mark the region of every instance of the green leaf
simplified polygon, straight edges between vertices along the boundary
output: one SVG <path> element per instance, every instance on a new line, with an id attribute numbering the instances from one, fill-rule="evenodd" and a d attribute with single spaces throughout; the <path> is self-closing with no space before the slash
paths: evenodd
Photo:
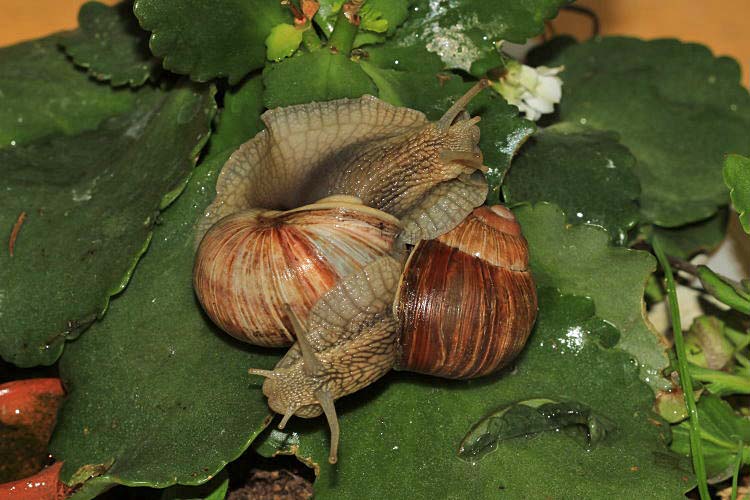
<path id="1" fill-rule="evenodd" d="M 555 203 L 564 210 L 568 224 L 583 223 L 597 225 L 607 229 L 613 241 L 619 244 L 626 243 L 628 230 L 636 224 L 639 218 L 638 200 L 640 192 L 639 180 L 633 172 L 635 161 L 628 149 L 618 142 L 613 134 L 580 127 L 567 123 L 562 123 L 539 131 L 524 145 L 514 163 L 503 186 L 503 194 L 507 203 L 514 204 L 526 202 L 535 203 L 543 201 Z"/>
<path id="2" fill-rule="evenodd" d="M 73 135 L 83 131 L 96 128 L 102 120 L 131 109 L 135 101 L 135 94 L 126 89 L 114 91 L 107 85 L 97 83 L 87 77 L 86 73 L 74 67 L 57 46 L 58 37 L 53 36 L 0 49 L 0 148 L 22 145 L 44 136 L 60 133 Z"/>
<path id="3" fill-rule="evenodd" d="M 5 194 L 0 201 L 0 227 L 10 230 L 25 212 L 25 220 L 17 232 L 13 255 L 4 249 L 0 254 L 0 351 L 4 359 L 21 366 L 53 363 L 61 353 L 67 338 L 73 338 L 106 311 L 110 296 L 120 292 L 126 285 L 137 262 L 146 249 L 159 211 L 173 201 L 183 189 L 199 151 L 207 139 L 215 105 L 209 88 L 184 85 L 167 92 L 142 87 L 134 110 L 108 120 L 99 129 L 72 136 L 57 136 L 18 147 L 0 150 L 0 191 Z"/>
<path id="4" fill-rule="evenodd" d="M 132 2 L 126 1 L 111 7 L 95 1 L 90 1 L 82 6 L 78 15 L 79 29 L 62 35 L 59 42 L 76 64 L 87 69 L 89 74 L 99 80 L 108 81 L 115 86 L 128 84 L 133 87 L 142 86 L 149 78 L 154 79 L 161 69 L 160 61 L 153 57 L 148 47 L 148 34 L 141 29 L 132 11 Z"/>
<path id="5" fill-rule="evenodd" d="M 266 58 L 265 40 L 275 25 L 291 21 L 291 14 L 278 1 L 258 0 L 216 0 L 209 2 L 202 0 L 137 0 L 134 11 L 144 29 L 151 31 L 150 48 L 157 57 L 164 57 L 163 67 L 177 73 L 188 74 L 193 80 L 205 81 L 218 77 L 228 77 L 230 85 L 236 83 L 247 73 L 263 66 Z"/>
<path id="6" fill-rule="evenodd" d="M 394 36 L 395 43 L 402 46 L 421 46 L 432 52 L 437 53 L 448 68 L 463 69 L 479 76 L 502 63 L 497 43 L 503 40 L 520 43 L 543 32 L 545 21 L 555 16 L 559 8 L 569 2 L 565 0 L 528 0 L 521 2 L 513 0 L 458 2 L 451 0 L 417 0 L 412 2 L 409 18 Z"/>
<path id="7" fill-rule="evenodd" d="M 740 85 L 740 69 L 735 61 L 725 57 L 715 58 L 706 47 L 695 44 L 684 44 L 674 40 L 643 41 L 638 39 L 613 37 L 599 38 L 585 43 L 545 49 L 557 51 L 557 56 L 543 62 L 548 65 L 565 65 L 563 95 L 559 110 L 559 119 L 619 133 L 621 141 L 637 159 L 635 169 L 642 186 L 641 205 L 645 219 L 661 226 L 674 227 L 702 220 L 714 215 L 719 207 L 727 203 L 727 189 L 722 179 L 721 168 L 725 153 L 750 151 L 750 93 Z"/>
<path id="8" fill-rule="evenodd" d="M 381 68 L 403 71 L 412 71 L 416 73 L 432 74 L 436 76 L 444 68 L 444 64 L 436 54 L 428 51 L 425 47 L 420 45 L 404 46 L 400 46 L 390 41 L 386 43 L 374 46 L 366 46 L 360 49 L 361 59 Z"/>
<path id="9" fill-rule="evenodd" d="M 229 477 L 226 470 L 222 470 L 218 475 L 207 482 L 199 486 L 173 486 L 164 490 L 159 500 L 225 500 L 229 485 Z"/>
<path id="10" fill-rule="evenodd" d="M 607 232 L 600 228 L 586 225 L 566 226 L 564 214 L 554 205 L 539 204 L 534 207 L 522 206 L 515 211 L 529 245 L 531 266 L 537 286 L 551 286 L 559 288 L 562 293 L 592 297 L 596 306 L 597 316 L 617 327 L 622 333 L 618 346 L 633 356 L 640 367 L 642 378 L 655 389 L 666 385 L 660 373 L 668 363 L 664 345 L 659 335 L 648 327 L 644 319 L 643 293 L 648 278 L 655 269 L 655 259 L 647 252 L 611 246 Z"/>
<path id="11" fill-rule="evenodd" d="M 701 435 L 707 472 L 709 479 L 714 482 L 729 478 L 733 473 L 734 463 L 739 453 L 743 464 L 750 463 L 750 421 L 736 414 L 729 404 L 717 396 L 705 395 L 697 402 L 698 413 L 701 427 Z M 686 456 L 690 454 L 689 431 L 688 422 L 684 422 L 673 428 L 673 439 L 671 447 L 676 452 Z"/>
<path id="12" fill-rule="evenodd" d="M 500 186 L 511 162 L 513 155 L 534 130 L 534 124 L 519 117 L 516 108 L 508 104 L 505 100 L 491 92 L 486 91 L 474 98 L 467 110 L 473 115 L 481 116 L 482 120 L 479 124 L 481 132 L 479 145 L 484 155 L 484 160 L 489 169 L 487 175 L 491 188 L 488 199 L 490 203 L 498 203 Z M 362 68 L 372 79 L 378 88 L 378 96 L 391 104 L 413 108 L 423 112 L 431 120 L 437 120 L 464 93 L 474 84 L 469 82 L 464 83 L 457 75 L 410 72 L 382 68 L 364 60 L 360 63 Z"/>
<path id="13" fill-rule="evenodd" d="M 210 152 L 219 152 L 229 149 L 234 150 L 253 136 L 262 126 L 260 115 L 264 109 L 263 100 L 263 84 L 260 74 L 248 78 L 240 84 L 227 90 L 224 96 L 224 106 L 219 114 L 214 134 L 210 138 L 209 144 Z"/>
<path id="14" fill-rule="evenodd" d="M 526 348 L 512 371 L 473 381 L 449 381 L 406 373 L 391 374 L 371 388 L 336 402 L 342 431 L 338 465 L 332 466 L 325 462 L 329 443 L 328 431 L 323 420 L 291 419 L 287 436 L 299 440 L 297 455 L 318 464 L 321 472 L 315 484 L 316 498 L 355 498 L 364 490 L 371 498 L 495 498 L 499 495 L 511 498 L 536 498 L 559 497 L 562 490 L 568 498 L 619 498 L 626 489 L 633 498 L 678 498 L 688 488 L 689 466 L 667 450 L 668 427 L 655 420 L 650 408 L 653 397 L 649 388 L 638 380 L 638 372 L 628 355 L 616 349 L 603 349 L 598 338 L 613 327 L 595 316 L 591 300 L 569 296 L 561 297 L 549 289 L 540 294 L 540 316 Z M 497 409 L 519 401 L 538 398 L 575 400 L 614 423 L 614 431 L 589 451 L 560 433 L 551 432 L 499 442 L 497 450 L 476 463 L 468 463 L 457 456 L 459 445 L 473 424 Z M 268 440 L 259 448 L 264 454 L 275 451 Z"/>
<path id="15" fill-rule="evenodd" d="M 50 447 L 55 457 L 65 462 L 61 477 L 68 482 L 77 469 L 88 464 L 115 462 L 96 480 L 105 483 L 160 487 L 176 484 L 197 485 L 206 481 L 242 453 L 262 428 L 268 409 L 258 383 L 248 377 L 247 367 L 272 367 L 279 353 L 242 344 L 217 329 L 202 312 L 193 291 L 192 270 L 194 259 L 194 223 L 214 196 L 214 181 L 230 150 L 214 155 L 197 168 L 184 194 L 164 214 L 148 253 L 143 259 L 126 291 L 113 302 L 105 320 L 94 325 L 89 332 L 70 345 L 60 363 L 60 372 L 69 393 Z"/>
<path id="16" fill-rule="evenodd" d="M 665 251 L 668 255 L 684 259 L 688 259 L 699 253 L 709 253 L 715 250 L 722 242 L 726 236 L 728 209 L 722 208 L 713 216 L 705 220 L 674 228 L 665 228 L 654 226 L 647 228 L 643 231 L 648 237 L 658 237 L 661 241 Z"/>
<path id="17" fill-rule="evenodd" d="M 292 55 L 298 48 L 302 41 L 303 31 L 289 24 L 283 23 L 273 27 L 265 42 L 267 49 L 266 58 L 272 61 L 279 61 Z"/>
<path id="18" fill-rule="evenodd" d="M 750 158 L 745 157 L 738 155 L 732 154 L 727 156 L 724 163 L 723 174 L 725 183 L 730 190 L 730 195 L 733 207 L 739 214 L 740 221 L 743 228 L 746 232 L 750 234 Z"/>
<path id="19" fill-rule="evenodd" d="M 272 108 L 316 101 L 325 101 L 347 97 L 358 97 L 364 94 L 376 94 L 376 89 L 371 80 L 358 64 L 341 54 L 333 54 L 327 50 L 320 50 L 310 53 L 304 53 L 276 64 L 267 66 L 263 73 L 263 82 L 265 86 L 264 103 L 267 108 Z"/>

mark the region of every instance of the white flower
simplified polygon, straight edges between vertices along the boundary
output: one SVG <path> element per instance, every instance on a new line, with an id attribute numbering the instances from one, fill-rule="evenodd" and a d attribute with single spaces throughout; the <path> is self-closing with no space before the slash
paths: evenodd
<path id="1" fill-rule="evenodd" d="M 563 66 L 552 68 L 541 66 L 534 68 L 512 60 L 507 66 L 507 71 L 498 81 L 492 83 L 492 87 L 499 93 L 511 104 L 519 108 L 525 115 L 527 119 L 536 121 L 544 114 L 552 113 L 554 109 L 554 104 L 559 103 L 561 98 L 562 80 L 556 75 L 563 70 Z"/>

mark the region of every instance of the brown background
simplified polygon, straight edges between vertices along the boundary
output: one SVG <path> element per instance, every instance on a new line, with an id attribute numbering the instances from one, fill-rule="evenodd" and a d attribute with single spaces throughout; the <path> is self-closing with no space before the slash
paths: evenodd
<path id="1" fill-rule="evenodd" d="M 593 9 L 600 17 L 602 34 L 624 34 L 649 38 L 670 37 L 707 44 L 716 54 L 733 56 L 743 66 L 743 82 L 747 85 L 750 66 L 750 29 L 747 24 L 750 19 L 750 0 L 581 0 L 577 4 Z M 76 15 L 79 7 L 86 0 L 0 0 L 0 46 L 42 36 L 55 31 L 74 28 L 77 24 Z M 581 37 L 587 36 L 591 25 L 583 16 L 565 12 L 552 24 L 556 33 L 571 33 Z M 104 4 L 115 4 L 118 0 L 102 0 Z"/>

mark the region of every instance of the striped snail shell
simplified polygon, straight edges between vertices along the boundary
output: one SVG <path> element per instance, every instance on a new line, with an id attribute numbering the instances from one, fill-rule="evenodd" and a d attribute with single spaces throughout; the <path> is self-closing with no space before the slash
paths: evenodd
<path id="1" fill-rule="evenodd" d="M 525 344 L 535 320 L 537 307 L 536 292 L 533 280 L 528 270 L 528 248 L 518 223 L 507 208 L 497 205 L 490 207 L 483 206 L 474 210 L 459 226 L 435 239 L 418 242 L 405 264 L 393 309 L 400 322 L 399 355 L 396 368 L 448 378 L 462 379 L 479 377 L 498 371 L 516 357 Z"/>
<path id="2" fill-rule="evenodd" d="M 399 230 L 398 220 L 381 211 L 367 207 L 356 198 L 348 196 L 330 196 L 313 204 L 286 211 L 255 209 L 238 212 L 222 219 L 207 232 L 197 252 L 194 269 L 194 289 L 205 311 L 220 328 L 240 340 L 261 346 L 288 346 L 295 342 L 286 305 L 303 321 L 307 320 L 308 312 L 321 296 L 341 279 L 361 269 L 369 262 L 390 252 Z"/>

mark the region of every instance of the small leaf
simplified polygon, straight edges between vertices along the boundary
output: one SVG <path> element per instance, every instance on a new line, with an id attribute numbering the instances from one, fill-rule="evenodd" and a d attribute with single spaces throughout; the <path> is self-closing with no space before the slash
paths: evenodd
<path id="1" fill-rule="evenodd" d="M 390 35 L 407 19 L 409 0 L 366 0 L 359 13 L 361 20 L 360 29 Z M 345 0 L 321 0 L 319 9 L 314 19 L 325 35 L 330 36 L 335 25 L 336 18 Z"/>
<path id="2" fill-rule="evenodd" d="M 739 214 L 741 224 L 746 233 L 750 233 L 750 158 L 732 154 L 725 159 L 723 173 L 725 183 L 730 190 L 731 201 L 735 209 Z"/>
<path id="3" fill-rule="evenodd" d="M 676 227 L 710 218 L 722 206 L 727 204 L 727 190 L 722 178 L 721 170 L 725 155 L 731 152 L 748 153 L 750 149 L 750 93 L 740 85 L 740 65 L 727 57 L 716 57 L 704 46 L 664 39 L 649 41 L 619 37 L 603 37 L 577 45 L 555 40 L 531 57 L 535 64 L 565 65 L 563 94 L 559 109 L 560 119 L 618 133 L 621 141 L 636 158 L 635 171 L 641 182 L 641 209 L 645 220 L 664 227 Z M 551 59 L 543 57 L 545 52 L 554 54 Z"/>
<path id="4" fill-rule="evenodd" d="M 364 94 L 376 94 L 376 89 L 371 80 L 358 64 L 341 54 L 334 54 L 327 50 L 319 50 L 311 53 L 305 53 L 266 67 L 263 73 L 263 81 L 265 86 L 264 99 L 265 107 L 270 108 L 319 101 L 325 101 L 347 97 L 358 97 Z"/>
<path id="5" fill-rule="evenodd" d="M 272 61 L 279 61 L 292 55 L 298 48 L 302 41 L 303 31 L 289 24 L 283 23 L 273 27 L 265 42 L 267 49 L 266 58 Z"/>
<path id="6" fill-rule="evenodd" d="M 250 71 L 263 67 L 266 57 L 265 41 L 274 26 L 291 21 L 290 12 L 277 1 L 259 0 L 216 0 L 209 2 L 202 0 L 139 0 L 135 3 L 134 11 L 144 29 L 151 31 L 150 48 L 155 55 L 164 58 L 163 63 L 165 68 L 180 74 L 189 74 L 193 80 L 200 81 L 226 76 L 231 84 L 237 83 Z"/>
<path id="7" fill-rule="evenodd" d="M 8 232 L 18 223 L 19 214 L 26 213 L 22 226 L 16 231 L 13 257 L 4 247 L 0 253 L 0 352 L 3 358 L 20 366 L 54 363 L 62 352 L 66 339 L 73 339 L 106 311 L 110 296 L 122 291 L 140 257 L 147 249 L 158 212 L 174 200 L 184 188 L 198 154 L 208 137 L 215 106 L 211 90 L 206 86 L 179 85 L 168 92 L 144 86 L 137 91 L 137 103 L 131 111 L 108 120 L 97 130 L 70 136 L 54 136 L 19 147 L 0 149 L 0 191 L 5 194 L 0 200 L 0 229 Z"/>
<path id="8" fill-rule="evenodd" d="M 736 414 L 729 404 L 718 397 L 713 395 L 705 395 L 698 401 L 697 406 L 701 429 L 701 436 L 708 479 L 712 482 L 717 482 L 732 476 L 735 459 L 738 454 L 742 454 L 742 463 L 746 464 L 750 455 L 750 421 Z M 689 431 L 689 426 L 686 421 L 673 428 L 673 439 L 671 447 L 676 452 L 686 456 L 690 454 Z"/>
<path id="9" fill-rule="evenodd" d="M 113 90 L 107 85 L 98 83 L 89 78 L 85 72 L 75 67 L 58 47 L 58 36 L 52 36 L 0 49 L 0 148 L 22 145 L 39 138 L 54 134 L 72 135 L 95 128 L 106 118 L 131 110 L 137 96 L 127 89 Z"/>
<path id="10" fill-rule="evenodd" d="M 90 1 L 82 6 L 78 15 L 79 29 L 60 36 L 60 43 L 76 64 L 87 69 L 89 74 L 99 80 L 110 81 L 113 86 L 129 85 L 135 87 L 142 85 L 150 78 L 154 79 L 161 69 L 160 61 L 153 57 L 148 47 L 148 33 L 142 30 L 133 14 L 131 2 L 125 1 L 112 7 L 95 1 Z"/>
<path id="11" fill-rule="evenodd" d="M 614 430 L 612 423 L 604 417 L 596 414 L 589 408 L 577 402 L 563 402 L 546 399 L 530 399 L 500 408 L 474 425 L 461 442 L 458 456 L 472 463 L 482 459 L 489 453 L 496 450 L 499 443 L 516 438 L 527 438 L 537 433 L 579 428 L 583 431 L 584 445 L 588 449 L 600 442 L 610 431 Z M 579 433 L 573 437 L 581 437 Z"/>
<path id="12" fill-rule="evenodd" d="M 503 187 L 504 198 L 508 204 L 516 204 L 526 202 L 535 203 L 543 201 L 555 203 L 563 209 L 569 224 L 589 224 L 598 225 L 608 230 L 611 238 L 617 244 L 625 244 L 628 231 L 639 219 L 638 199 L 640 194 L 640 183 L 633 171 L 635 161 L 628 149 L 618 142 L 613 134 L 580 127 L 567 123 L 562 123 L 537 132 L 523 147 L 514 161 Z"/>

